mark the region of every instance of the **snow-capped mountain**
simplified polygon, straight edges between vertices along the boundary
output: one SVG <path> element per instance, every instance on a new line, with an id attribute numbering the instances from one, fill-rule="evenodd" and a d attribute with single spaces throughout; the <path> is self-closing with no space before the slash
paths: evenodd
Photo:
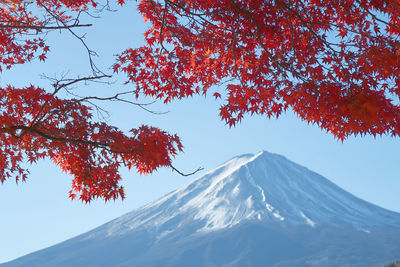
<path id="1" fill-rule="evenodd" d="M 160 236 L 165 236 L 173 230 L 188 224 L 194 233 L 215 230 L 234 226 L 239 223 L 251 220 L 266 221 L 286 221 L 313 226 L 323 223 L 338 224 L 347 224 L 361 229 L 373 226 L 400 226 L 400 215 L 373 205 L 354 196 L 340 188 L 325 178 L 278 155 L 263 151 L 254 155 L 248 154 L 233 158 L 195 181 L 178 190 L 171 193 L 162 198 L 124 216 L 103 227 L 100 231 L 106 231 L 108 235 L 116 235 L 123 234 L 133 229 L 148 228 L 158 232 Z"/>
<path id="2" fill-rule="evenodd" d="M 3 266 L 206 266 L 374 266 L 400 258 L 400 214 L 378 207 L 360 199 L 343 190 L 325 178 L 278 155 L 265 152 L 235 157 L 191 183 L 141 208 L 114 220 L 89 232 L 54 246 L 7 263 Z"/>

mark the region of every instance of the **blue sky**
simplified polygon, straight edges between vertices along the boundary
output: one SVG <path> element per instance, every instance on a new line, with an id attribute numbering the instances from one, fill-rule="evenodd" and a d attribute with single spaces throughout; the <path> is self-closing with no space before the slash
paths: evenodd
<path id="1" fill-rule="evenodd" d="M 157 103 L 153 105 L 153 110 L 170 111 L 163 115 L 153 115 L 133 106 L 112 103 L 105 106 L 111 113 L 109 122 L 126 130 L 142 124 L 153 125 L 177 134 L 181 137 L 186 151 L 178 155 L 174 163 L 181 171 L 191 172 L 200 166 L 208 170 L 237 155 L 265 150 L 283 155 L 293 161 L 321 174 L 346 190 L 361 198 L 385 208 L 400 212 L 400 139 L 389 137 L 352 137 L 342 143 L 313 125 L 309 125 L 290 113 L 284 115 L 277 120 L 256 116 L 247 118 L 235 128 L 229 128 L 218 116 L 218 108 L 222 102 L 211 97 L 195 97 L 165 105 Z M 72 201 L 67 197 L 72 178 L 62 172 L 52 162 L 44 161 L 31 167 L 31 174 L 27 182 L 17 185 L 11 180 L 0 186 L 0 263 L 54 244 L 89 230 L 155 199 L 199 177 L 202 173 L 185 178 L 167 169 L 161 169 L 152 175 L 140 176 L 133 171 L 122 170 L 124 178 L 122 183 L 126 189 L 127 197 L 124 201 L 107 202 L 95 201 L 87 205 L 77 201 Z M 22 86 L 32 83 L 49 87 L 49 81 L 39 79 L 39 75 L 43 73 L 49 76 L 59 75 L 67 70 L 71 76 L 90 73 L 86 53 L 79 42 L 66 33 L 60 34 L 55 32 L 48 35 L 51 51 L 47 63 L 34 62 L 0 74 L 0 86 L 10 83 Z M 134 2 L 130 2 L 126 8 L 114 13 L 104 13 L 101 19 L 91 20 L 95 25 L 87 31 L 87 42 L 91 48 L 98 52 L 97 64 L 106 70 L 113 62 L 113 55 L 128 47 L 134 47 L 142 44 L 143 21 L 137 14 Z M 102 93 L 111 89 L 107 85 L 95 84 L 75 89 L 87 92 Z M 121 80 L 116 79 L 112 88 L 122 88 Z"/>

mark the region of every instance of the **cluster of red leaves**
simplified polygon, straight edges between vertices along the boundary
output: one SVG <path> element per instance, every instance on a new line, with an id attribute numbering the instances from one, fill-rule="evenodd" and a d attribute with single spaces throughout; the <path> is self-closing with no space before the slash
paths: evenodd
<path id="1" fill-rule="evenodd" d="M 144 126 L 130 131 L 131 135 L 127 136 L 121 131 L 104 123 L 92 122 L 90 109 L 76 100 L 67 100 L 58 98 L 42 89 L 31 86 L 21 89 L 9 87 L 0 88 L 0 181 L 3 182 L 14 174 L 19 179 L 25 180 L 27 176 L 27 171 L 21 167 L 26 158 L 31 164 L 42 158 L 50 158 L 66 172 L 74 176 L 70 197 L 75 198 L 79 193 L 79 198 L 86 202 L 98 197 L 108 200 L 124 196 L 123 188 L 118 185 L 121 177 L 118 171 L 120 166 L 133 167 L 140 173 L 149 173 L 161 166 L 170 166 L 172 157 L 182 148 L 179 138 L 153 127 Z"/>
<path id="2" fill-rule="evenodd" d="M 400 110 L 398 98 L 400 94 L 400 5 L 398 1 L 384 0 L 290 0 L 267 1 L 263 0 L 223 0 L 219 1 L 199 0 L 188 1 L 184 0 L 141 0 L 139 9 L 145 20 L 150 22 L 151 26 L 145 35 L 146 45 L 136 49 L 128 49 L 120 55 L 113 70 L 127 73 L 130 82 L 136 85 L 139 92 L 161 99 L 166 102 L 196 94 L 206 94 L 210 88 L 225 84 L 226 92 L 215 92 L 214 97 L 225 97 L 225 103 L 220 110 L 221 117 L 231 126 L 239 122 L 245 114 L 264 114 L 278 117 L 284 110 L 291 109 L 304 120 L 318 125 L 342 140 L 353 134 L 383 134 L 400 135 Z"/>
<path id="3" fill-rule="evenodd" d="M 27 178 L 28 170 L 23 167 L 26 160 L 31 164 L 42 158 L 50 158 L 64 171 L 74 176 L 70 196 L 73 200 L 78 196 L 83 201 L 88 202 L 95 198 L 102 198 L 106 200 L 125 197 L 123 187 L 118 184 L 121 179 L 118 169 L 122 166 L 136 168 L 139 173 L 147 174 L 162 166 L 170 166 L 172 159 L 182 148 L 179 138 L 154 127 L 144 126 L 131 130 L 129 136 L 116 128 L 101 122 L 94 122 L 89 108 L 76 99 L 61 99 L 50 93 L 31 85 L 22 89 L 9 86 L 0 89 L 0 183 L 14 176 L 17 182 Z M 17 64 L 26 63 L 36 57 L 44 61 L 49 48 L 41 38 L 30 38 L 58 25 L 67 25 L 71 20 L 69 13 L 86 10 L 91 4 L 94 8 L 97 4 L 91 0 L 40 0 L 35 1 L 5 0 L 0 3 L 0 72 L 4 66 L 8 69 Z M 41 21 L 29 10 L 33 10 L 42 15 Z M 117 1 L 122 5 L 124 1 Z"/>
<path id="4" fill-rule="evenodd" d="M 34 57 L 38 57 L 43 62 L 46 58 L 46 53 L 50 50 L 42 38 L 32 38 L 44 30 L 48 24 L 52 24 L 56 22 L 60 23 L 67 22 L 71 18 L 67 11 L 79 11 L 86 10 L 89 4 L 96 7 L 96 3 L 92 0 L 81 0 L 77 1 L 67 0 L 30 0 L 26 1 L 18 0 L 4 0 L 0 2 L 0 72 L 5 67 L 8 69 L 17 64 L 22 64 L 32 60 Z M 41 11 L 41 19 L 34 15 L 32 10 Z"/>
<path id="5" fill-rule="evenodd" d="M 27 11 L 22 1 L 6 1 L 2 1 L 0 5 L 0 72 L 4 66 L 8 69 L 15 64 L 21 64 L 31 60 L 34 56 L 36 52 L 42 60 L 45 58 L 45 54 L 49 48 L 45 46 L 43 40 L 39 38 L 33 38 L 31 39 L 27 38 L 21 40 L 21 36 L 25 36 L 29 33 L 29 29 L 23 27 L 19 28 L 10 27 L 10 26 L 42 25 L 42 23 L 32 16 L 31 12 Z"/>
<path id="6" fill-rule="evenodd" d="M 38 35 L 44 31 L 50 26 L 56 27 L 64 24 L 70 22 L 71 18 L 71 12 L 78 12 L 86 10 L 90 7 L 95 7 L 99 4 L 92 0 L 4 0 L 0 2 L 0 72 L 4 66 L 8 69 L 17 64 L 22 64 L 33 59 L 36 55 L 43 62 L 46 58 L 46 53 L 50 50 L 42 38 L 31 38 Z M 120 0 L 118 1 L 121 5 L 125 2 Z M 39 14 L 39 17 L 34 14 Z"/>

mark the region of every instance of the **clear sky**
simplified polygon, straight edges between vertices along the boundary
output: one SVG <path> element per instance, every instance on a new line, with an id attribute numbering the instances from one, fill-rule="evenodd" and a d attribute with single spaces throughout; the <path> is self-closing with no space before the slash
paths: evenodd
<path id="1" fill-rule="evenodd" d="M 126 130 L 142 124 L 153 125 L 177 134 L 181 137 L 186 151 L 178 155 L 174 163 L 181 171 L 190 172 L 200 166 L 208 170 L 237 155 L 265 150 L 283 155 L 293 161 L 321 174 L 346 190 L 363 199 L 388 209 L 400 212 L 400 138 L 385 137 L 353 137 L 342 143 L 318 128 L 301 121 L 290 112 L 277 119 L 269 120 L 263 117 L 248 117 L 238 126 L 230 129 L 218 116 L 218 108 L 222 102 L 211 97 L 197 97 L 165 105 L 155 103 L 153 110 L 170 111 L 164 115 L 156 115 L 150 114 L 136 107 L 123 104 L 109 104 L 105 107 L 110 111 L 109 122 Z M 55 165 L 48 161 L 43 161 L 31 167 L 31 174 L 27 182 L 17 185 L 11 180 L 0 186 L 0 263 L 52 245 L 87 231 L 155 199 L 199 177 L 201 173 L 188 177 L 183 177 L 167 169 L 161 169 L 152 175 L 142 176 L 123 170 L 124 179 L 122 183 L 126 189 L 127 196 L 124 201 L 109 202 L 95 201 L 87 205 L 77 201 L 72 201 L 67 197 L 72 177 L 61 172 Z M 68 71 L 71 76 L 89 74 L 89 69 L 86 52 L 79 42 L 66 33 L 61 34 L 54 32 L 47 37 L 51 46 L 51 52 L 46 63 L 34 62 L 0 74 L 0 86 L 10 83 L 21 86 L 37 84 L 50 88 L 49 81 L 39 79 L 39 75 L 43 73 L 49 76 L 58 76 Z M 94 26 L 87 30 L 87 42 L 90 47 L 98 52 L 97 64 L 108 71 L 114 60 L 113 55 L 128 47 L 134 47 L 142 44 L 143 20 L 137 15 L 136 2 L 130 2 L 128 6 L 117 12 L 103 14 L 101 19 L 81 20 L 93 22 Z M 122 88 L 121 78 L 116 79 L 113 86 L 98 84 L 75 89 L 101 94 L 112 88 Z"/>

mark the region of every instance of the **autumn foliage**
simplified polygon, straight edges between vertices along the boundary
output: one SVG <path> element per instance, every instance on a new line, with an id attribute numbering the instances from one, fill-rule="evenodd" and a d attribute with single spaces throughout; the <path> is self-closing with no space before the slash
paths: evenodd
<path id="1" fill-rule="evenodd" d="M 20 89 L 9 86 L 0 90 L 0 97 L 1 103 L 7 103 L 7 107 L 2 109 L 0 122 L 3 126 L 2 133 L 2 149 L 0 155 L 0 180 L 3 181 L 15 173 L 17 179 L 25 180 L 28 172 L 20 166 L 26 158 L 31 164 L 42 158 L 50 158 L 66 172 L 72 174 L 74 178 L 70 195 L 73 199 L 79 191 L 81 200 L 89 201 L 94 197 L 101 197 L 105 199 L 124 197 L 123 189 L 117 185 L 121 178 L 118 169 L 122 164 L 130 169 L 134 167 L 141 173 L 148 173 L 160 166 L 170 165 L 170 156 L 175 154 L 177 150 L 181 150 L 181 145 L 177 136 L 172 136 L 156 128 L 143 126 L 138 129 L 131 129 L 129 137 L 116 128 L 103 123 L 97 123 L 91 122 L 92 116 L 88 107 L 75 100 L 64 100 L 33 86 Z"/>
<path id="2" fill-rule="evenodd" d="M 220 109 L 221 118 L 230 126 L 237 124 L 248 114 L 263 114 L 269 117 L 276 117 L 289 109 L 307 122 L 314 123 L 343 141 L 350 135 L 400 135 L 400 2 L 391 0 L 274 0 L 223 0 L 219 1 L 199 0 L 143 0 L 138 2 L 138 9 L 149 26 L 144 37 L 146 45 L 136 48 L 128 48 L 119 55 L 114 65 L 114 76 L 121 72 L 127 76 L 127 86 L 131 87 L 136 97 L 143 94 L 168 102 L 198 94 L 211 94 L 216 98 L 222 98 L 224 102 Z M 120 166 L 135 167 L 140 173 L 148 173 L 162 166 L 171 166 L 172 157 L 183 148 L 178 137 L 152 127 L 145 126 L 131 130 L 129 135 L 105 123 L 93 121 L 90 108 L 80 99 L 61 99 L 56 96 L 63 86 L 56 88 L 53 92 L 32 86 L 17 89 L 11 85 L 0 89 L 1 160 L 0 175 L 1 182 L 14 175 L 18 179 L 25 179 L 27 171 L 20 166 L 24 159 L 34 162 L 40 158 L 50 158 L 64 170 L 74 176 L 71 198 L 78 195 L 84 202 L 100 196 L 106 200 L 124 195 L 118 183 L 121 178 L 118 172 Z M 16 64 L 22 64 L 37 58 L 44 62 L 49 49 L 39 33 L 54 29 L 69 29 L 81 26 L 72 19 L 77 12 L 91 10 L 102 4 L 95 1 L 42 0 L 30 1 L 6 0 L 0 2 L 0 70 L 6 70 Z M 124 9 L 124 1 L 117 1 Z"/>
<path id="3" fill-rule="evenodd" d="M 399 41 L 400 27 L 400 7 L 398 1 L 332 0 L 318 1 L 281 0 L 273 1 L 260 0 L 242 1 L 236 0 L 214 1 L 168 1 L 140 1 L 139 10 L 152 26 L 146 33 L 147 45 L 136 49 L 129 49 L 122 53 L 115 69 L 124 71 L 130 79 L 144 94 L 163 99 L 167 102 L 175 98 L 186 97 L 195 94 L 205 94 L 210 90 L 215 90 L 215 97 L 224 97 L 225 103 L 220 110 L 221 117 L 230 125 L 236 124 L 246 114 L 265 114 L 269 117 L 278 115 L 290 108 L 302 119 L 317 124 L 342 140 L 352 134 L 400 134 L 400 112 L 398 104 L 400 78 L 400 45 Z"/>
<path id="4" fill-rule="evenodd" d="M 81 200 L 88 202 L 97 197 L 107 200 L 125 196 L 123 189 L 119 184 L 121 177 L 118 171 L 119 167 L 136 168 L 139 173 L 149 173 L 162 166 L 170 166 L 173 156 L 183 148 L 177 135 L 171 135 L 157 128 L 146 126 L 131 130 L 128 135 L 120 130 L 105 123 L 93 121 L 91 110 L 81 99 L 60 99 L 56 94 L 69 84 L 59 82 L 52 93 L 32 85 L 22 88 L 16 88 L 11 85 L 0 89 L 0 182 L 12 177 L 22 181 L 27 178 L 28 171 L 22 167 L 26 160 L 31 163 L 43 158 L 50 158 L 66 172 L 74 176 L 70 197 L 74 198 L 78 195 Z M 63 10 L 77 11 L 88 8 L 87 4 L 96 5 L 91 1 L 3 1 L 0 12 L 0 68 L 7 69 L 16 64 L 21 64 L 36 58 L 44 61 L 49 48 L 41 38 L 30 39 L 28 33 L 56 28 L 67 28 L 70 22 L 70 16 Z M 34 4 L 38 5 L 34 8 L 44 8 L 43 13 L 57 19 L 57 23 L 63 23 L 61 27 L 39 20 L 27 9 Z"/>

